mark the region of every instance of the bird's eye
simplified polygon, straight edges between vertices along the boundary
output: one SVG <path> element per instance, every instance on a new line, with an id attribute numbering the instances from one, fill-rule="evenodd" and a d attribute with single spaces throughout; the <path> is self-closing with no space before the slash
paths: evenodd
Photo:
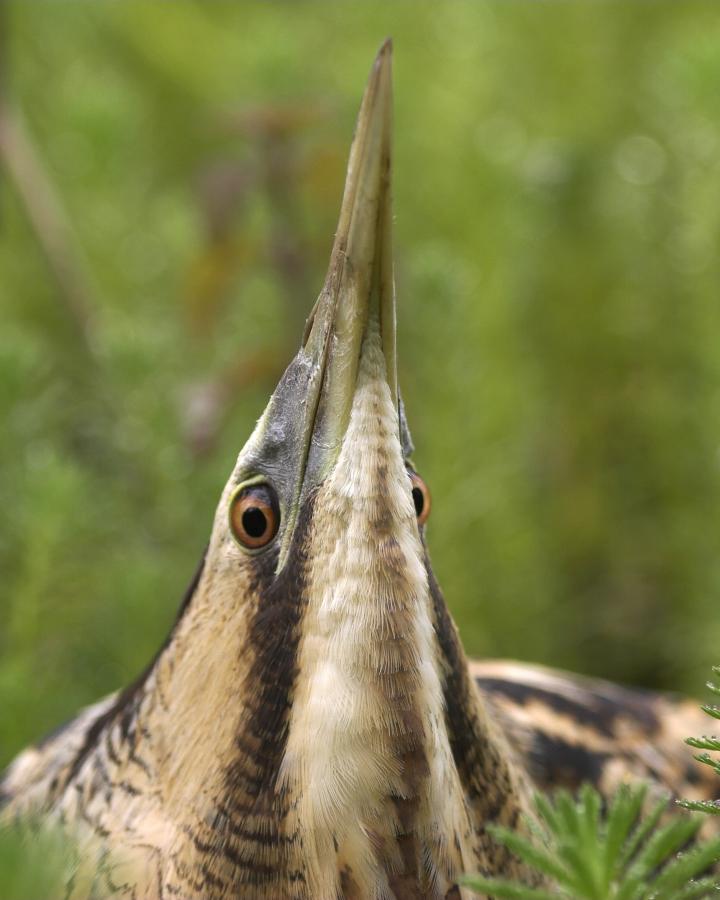
<path id="1" fill-rule="evenodd" d="M 264 547 L 271 542 L 277 533 L 280 521 L 280 511 L 276 493 L 267 483 L 260 483 L 249 485 L 239 485 L 230 500 L 229 513 L 230 528 L 236 541 L 245 549 L 256 550 Z"/>
<path id="2" fill-rule="evenodd" d="M 423 525 L 427 521 L 431 508 L 431 498 L 429 489 L 423 479 L 415 471 L 410 471 L 411 486 L 412 496 L 419 525 Z"/>

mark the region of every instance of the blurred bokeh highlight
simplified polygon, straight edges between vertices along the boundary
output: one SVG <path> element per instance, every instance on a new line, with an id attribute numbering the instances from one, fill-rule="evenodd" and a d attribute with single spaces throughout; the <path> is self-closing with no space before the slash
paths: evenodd
<path id="1" fill-rule="evenodd" d="M 701 693 L 709 664 L 720 661 L 720 29 L 716 2 L 521 2 L 380 3 L 6 2 L 1 7 L 0 207 L 0 762 L 93 699 L 133 679 L 159 647 L 205 544 L 221 486 L 277 379 L 294 351 L 327 265 L 357 104 L 373 55 L 386 34 L 395 41 L 395 216 L 401 383 L 417 448 L 415 463 L 434 494 L 428 537 L 435 568 L 470 653 L 537 661 L 632 683 Z"/>

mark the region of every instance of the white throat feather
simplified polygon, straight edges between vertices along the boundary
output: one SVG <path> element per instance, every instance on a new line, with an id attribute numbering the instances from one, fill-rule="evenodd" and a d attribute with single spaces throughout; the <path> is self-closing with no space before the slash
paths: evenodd
<path id="1" fill-rule="evenodd" d="M 337 463 L 318 495 L 311 539 L 312 573 L 309 582 L 288 742 L 280 780 L 297 798 L 294 814 L 303 835 L 312 897 L 331 899 L 339 894 L 341 878 L 352 884 L 352 896 L 379 898 L 395 896 L 393 879 L 407 877 L 431 896 L 442 896 L 467 860 L 463 848 L 471 830 L 460 784 L 445 729 L 439 653 L 434 633 L 427 575 L 410 485 L 399 440 L 397 413 L 388 386 L 377 326 L 371 322 L 364 342 L 350 421 Z"/>

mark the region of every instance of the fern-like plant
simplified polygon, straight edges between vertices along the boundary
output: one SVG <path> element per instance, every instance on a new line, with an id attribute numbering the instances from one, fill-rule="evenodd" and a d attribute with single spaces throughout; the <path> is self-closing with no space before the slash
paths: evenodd
<path id="1" fill-rule="evenodd" d="M 507 880 L 468 876 L 462 883 L 477 892 L 511 900 L 687 900 L 716 896 L 718 878 L 705 874 L 720 857 L 720 838 L 703 843 L 693 844 L 703 819 L 692 816 L 676 816 L 665 822 L 660 822 L 667 809 L 667 800 L 658 801 L 646 815 L 641 814 L 648 789 L 644 786 L 623 786 L 614 796 L 605 814 L 601 814 L 602 798 L 587 784 L 576 799 L 567 791 L 559 791 L 552 800 L 542 795 L 535 796 L 538 822 L 529 823 L 532 835 L 528 838 L 506 828 L 494 827 L 490 829 L 495 839 L 544 876 L 548 887 L 543 890 Z"/>
<path id="2" fill-rule="evenodd" d="M 67 841 L 59 832 L 13 826 L 0 829 L 0 895 L 3 900 L 63 900 L 67 895 L 65 883 L 72 857 L 72 851 Z"/>
<path id="3" fill-rule="evenodd" d="M 705 751 L 695 755 L 695 759 L 711 768 L 716 774 L 720 775 L 720 761 L 709 753 L 720 751 L 720 739 L 716 736 L 704 736 L 699 738 L 686 738 L 686 743 L 695 749 Z M 690 810 L 702 812 L 714 815 L 720 815 L 720 800 L 704 800 L 700 801 L 684 800 L 678 800 L 678 805 Z M 702 710 L 715 720 L 720 720 L 720 705 L 702 705 Z M 708 680 L 706 686 L 715 695 L 720 697 L 720 685 Z M 714 666 L 712 670 L 714 675 L 720 676 L 720 666 Z"/>

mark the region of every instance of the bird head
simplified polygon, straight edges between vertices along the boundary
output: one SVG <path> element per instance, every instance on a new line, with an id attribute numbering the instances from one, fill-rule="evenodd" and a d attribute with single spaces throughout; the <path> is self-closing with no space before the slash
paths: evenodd
<path id="1" fill-rule="evenodd" d="M 220 503 L 214 546 L 234 567 L 271 569 L 276 577 L 292 564 L 291 549 L 305 538 L 323 504 L 323 487 L 337 469 L 344 448 L 351 479 L 369 482 L 368 469 L 376 466 L 378 454 L 394 456 L 408 468 L 412 445 L 398 391 L 396 356 L 396 321 L 391 232 L 391 146 L 392 124 L 391 45 L 387 42 L 377 56 L 362 103 L 350 156 L 339 221 L 325 284 L 309 316 L 299 351 L 286 370 L 248 442 L 242 450 Z M 353 448 L 346 446 L 362 368 L 380 384 L 386 419 L 366 420 L 360 435 L 355 428 Z M 411 468 L 403 472 L 403 493 L 410 497 L 413 489 Z M 423 505 L 422 487 L 415 496 L 420 511 Z"/>

